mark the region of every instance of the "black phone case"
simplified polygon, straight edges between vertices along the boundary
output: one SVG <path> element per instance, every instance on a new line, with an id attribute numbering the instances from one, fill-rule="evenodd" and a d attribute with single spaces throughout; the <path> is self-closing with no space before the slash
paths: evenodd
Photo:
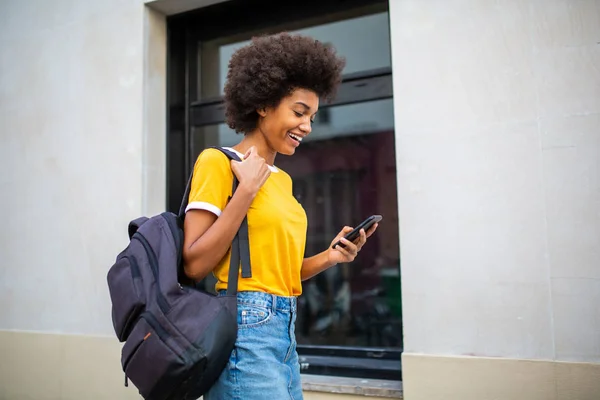
<path id="1" fill-rule="evenodd" d="M 347 240 L 352 241 L 359 237 L 361 228 L 366 231 L 372 227 L 376 223 L 380 222 L 382 219 L 382 217 L 378 215 L 372 215 L 362 222 L 359 225 L 346 235 L 343 237 Z M 337 241 L 332 247 L 339 246 L 344 248 L 346 247 L 341 241 Z"/>

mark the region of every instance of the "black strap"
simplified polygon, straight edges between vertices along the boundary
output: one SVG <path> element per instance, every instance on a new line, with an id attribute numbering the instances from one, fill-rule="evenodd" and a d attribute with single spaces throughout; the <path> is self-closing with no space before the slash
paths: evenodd
<path id="1" fill-rule="evenodd" d="M 250 261 L 249 241 L 247 217 L 245 216 L 243 221 L 238 232 L 240 253 L 242 274 L 242 278 L 251 278 L 252 276 Z"/>
<path id="2" fill-rule="evenodd" d="M 247 216 L 245 216 L 236 235 L 233 240 L 231 250 L 231 256 L 228 280 L 227 295 L 236 295 L 238 287 L 238 274 L 241 263 L 242 275 L 243 279 L 252 277 L 250 261 L 248 226 Z M 193 174 L 193 172 L 188 180 L 178 215 L 182 220 L 185 216 L 185 212 L 189 199 Z M 226 149 L 218 147 L 211 147 L 220 151 L 227 156 L 230 160 L 241 161 L 240 157 L 236 153 Z M 237 177 L 233 173 L 232 196 L 235 193 L 238 183 Z"/>
<path id="3" fill-rule="evenodd" d="M 178 215 L 179 218 L 184 219 L 185 215 L 185 210 L 188 204 L 191 187 L 192 180 L 193 176 L 193 172 L 192 172 L 188 180 L 184 194 L 182 200 L 179 210 Z"/>
<path id="4" fill-rule="evenodd" d="M 227 291 L 227 295 L 233 296 L 237 294 L 238 290 L 238 278 L 240 254 L 239 239 L 238 235 L 236 235 L 233 240 L 231 250 L 231 256 L 228 277 Z"/>
<path id="5" fill-rule="evenodd" d="M 191 187 L 193 176 L 193 170 L 188 180 L 181 203 L 179 209 L 178 216 L 183 219 L 185 216 L 185 210 L 188 204 Z M 218 147 L 209 147 L 220 151 L 227 156 L 230 160 L 241 161 L 240 157 L 236 153 L 226 149 Z M 237 186 L 237 177 L 233 173 L 233 181 L 232 196 Z"/>
<path id="6" fill-rule="evenodd" d="M 231 246 L 239 247 L 239 254 L 235 259 L 232 255 L 230 265 L 230 270 L 235 269 L 237 272 L 241 261 L 242 277 L 245 278 L 252 278 L 250 259 L 248 225 L 247 215 L 245 216 Z M 235 192 L 239 183 L 234 173 L 232 192 L 232 197 Z M 241 159 L 234 153 L 233 153 L 227 156 L 232 156 L 237 161 Z M 237 289 L 237 281 L 235 286 Z"/>

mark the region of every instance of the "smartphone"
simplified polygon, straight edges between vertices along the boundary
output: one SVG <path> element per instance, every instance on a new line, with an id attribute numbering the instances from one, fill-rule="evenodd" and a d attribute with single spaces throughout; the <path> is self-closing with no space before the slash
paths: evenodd
<path id="1" fill-rule="evenodd" d="M 364 229 L 366 233 L 374 224 L 379 222 L 383 219 L 381 215 L 372 215 L 366 219 L 362 222 L 350 232 L 343 237 L 352 242 L 357 239 L 360 235 L 360 229 Z M 332 247 L 333 248 L 338 245 L 345 248 L 345 245 L 341 241 L 337 241 L 339 242 L 334 243 Z"/>

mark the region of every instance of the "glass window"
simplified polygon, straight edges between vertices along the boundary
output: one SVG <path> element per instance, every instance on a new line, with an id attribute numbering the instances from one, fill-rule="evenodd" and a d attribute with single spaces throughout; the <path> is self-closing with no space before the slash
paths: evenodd
<path id="1" fill-rule="evenodd" d="M 362 71 L 391 67 L 390 47 L 389 18 L 387 11 L 341 21 L 290 31 L 292 33 L 297 33 L 309 35 L 319 40 L 332 43 L 341 55 L 346 56 L 347 64 L 343 73 L 348 74 Z M 209 98 L 222 95 L 226 78 L 228 62 L 235 51 L 249 43 L 250 39 L 241 41 L 231 38 L 225 38 L 200 43 L 200 56 L 203 72 L 200 86 L 201 90 L 200 97 Z"/>
<path id="2" fill-rule="evenodd" d="M 299 299 L 299 310 L 296 328 L 299 355 L 303 365 L 311 365 L 303 372 L 400 380 L 400 354 L 402 350 L 402 317 L 393 107 L 391 84 L 389 22 L 386 2 L 365 0 L 360 7 L 378 5 L 366 12 L 359 10 L 335 10 L 335 16 L 320 13 L 318 6 L 307 19 L 276 27 L 268 21 L 259 21 L 246 31 L 236 28 L 236 20 L 227 18 L 220 22 L 231 25 L 231 31 L 222 28 L 222 37 L 203 40 L 190 34 L 200 24 L 194 15 L 177 26 L 170 24 L 170 72 L 169 195 L 173 210 L 179 206 L 178 202 L 194 162 L 201 151 L 210 146 L 233 146 L 242 139 L 224 123 L 222 94 L 229 60 L 234 51 L 247 43 L 252 35 L 282 31 L 303 33 L 333 44 L 346 59 L 345 80 L 334 105 L 321 105 L 311 133 L 292 157 L 278 155 L 275 164 L 293 178 L 293 194 L 306 210 L 308 221 L 306 256 L 311 256 L 326 249 L 344 225 L 356 225 L 371 214 L 381 214 L 384 218 L 376 235 L 371 238 L 354 262 L 336 266 L 303 283 L 303 294 Z M 207 291 L 214 291 L 214 277 L 208 277 L 202 284 Z M 222 3 L 220 15 L 229 15 L 225 9 L 228 3 Z M 347 79 L 347 74 L 359 74 L 361 78 Z M 356 359 L 376 358 L 364 363 Z"/>
<path id="3" fill-rule="evenodd" d="M 377 101 L 332 107 L 323 108 L 319 110 L 312 126 L 312 133 L 303 141 L 303 145 L 308 142 L 312 142 L 325 140 L 343 136 L 359 136 L 367 133 L 393 130 L 394 125 L 393 118 L 393 104 L 391 99 Z M 212 145 L 227 146 L 231 146 L 237 144 L 241 139 L 240 135 L 235 133 L 225 123 L 218 125 L 218 142 L 212 142 Z"/>

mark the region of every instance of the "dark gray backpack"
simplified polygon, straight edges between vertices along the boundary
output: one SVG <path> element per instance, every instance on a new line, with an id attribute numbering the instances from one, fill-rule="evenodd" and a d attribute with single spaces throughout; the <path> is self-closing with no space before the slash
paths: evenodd
<path id="1" fill-rule="evenodd" d="M 237 304 L 236 299 L 239 267 L 241 263 L 243 277 L 251 277 L 248 240 L 248 226 L 245 218 L 232 244 L 232 253 L 226 296 L 217 296 L 204 292 L 184 283 L 182 270 L 183 224 L 191 183 L 190 176 L 178 216 L 168 211 L 150 218 L 140 217 L 129 224 L 130 243 L 117 257 L 107 276 L 112 305 L 112 319 L 114 328 L 119 341 L 124 342 L 121 361 L 125 376 L 125 386 L 129 379 L 138 389 L 143 398 L 150 400 L 183 399 L 197 399 L 211 387 L 226 366 L 237 337 Z M 235 153 L 219 148 L 229 159 L 240 160 Z M 233 193 L 238 185 L 234 174 Z"/>

